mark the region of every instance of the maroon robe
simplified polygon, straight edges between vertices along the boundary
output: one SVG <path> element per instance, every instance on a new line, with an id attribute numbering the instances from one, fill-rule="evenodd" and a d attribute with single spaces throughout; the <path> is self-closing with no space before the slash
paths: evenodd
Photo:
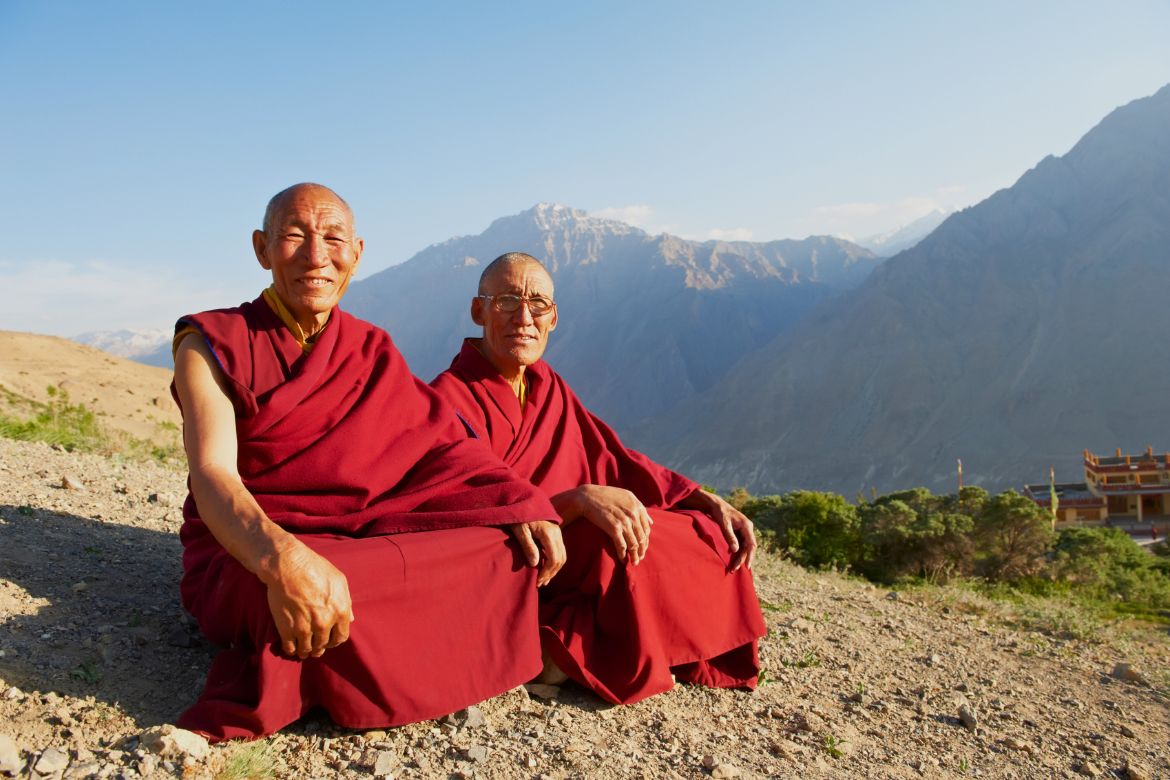
<path id="1" fill-rule="evenodd" d="M 477 434 L 487 439 L 497 455 L 550 496 L 586 484 L 618 486 L 632 491 L 655 520 L 646 557 L 635 567 L 617 560 L 609 536 L 582 518 L 563 528 L 569 561 L 542 593 L 540 610 L 543 645 L 564 672 L 612 703 L 631 703 L 673 687 L 672 672 L 679 680 L 717 687 L 755 687 L 759 670 L 756 640 L 767 633 L 749 570 L 727 571 L 732 556 L 719 524 L 701 511 L 668 510 L 700 487 L 696 483 L 623 446 L 615 433 L 583 406 L 562 378 L 541 360 L 524 371 L 529 388 L 524 408 L 497 370 L 467 341 L 449 369 L 434 380 L 431 385 L 454 404 Z"/>
<path id="2" fill-rule="evenodd" d="M 301 661 L 282 654 L 262 583 L 220 546 L 200 517 L 192 496 L 184 503 L 182 600 L 210 641 L 225 647 L 214 658 L 202 696 L 177 722 L 214 739 L 253 738 L 276 731 L 319 704 L 340 725 L 353 728 L 385 727 L 440 716 L 510 689 L 537 674 L 541 668 L 534 569 L 526 566 L 505 525 L 556 516 L 549 501 L 468 436 L 453 409 L 412 375 L 385 332 L 336 309 L 311 352 L 305 355 L 290 332 L 263 299 L 237 307 L 182 318 L 176 328 L 195 327 L 205 338 L 226 379 L 236 414 L 239 472 L 246 487 L 271 519 L 338 567 L 347 577 L 355 616 L 348 641 L 318 657 Z"/>

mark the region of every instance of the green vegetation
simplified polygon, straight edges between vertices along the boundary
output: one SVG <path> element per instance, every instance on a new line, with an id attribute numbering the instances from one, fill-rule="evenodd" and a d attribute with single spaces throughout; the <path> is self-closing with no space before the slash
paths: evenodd
<path id="1" fill-rule="evenodd" d="M 238 743 L 231 748 L 231 752 L 226 758 L 223 768 L 215 774 L 216 780 L 252 780 L 276 776 L 275 761 L 271 745 L 265 740 L 248 743 Z"/>
<path id="2" fill-rule="evenodd" d="M 8 398 L 9 408 L 22 407 L 28 408 L 31 416 L 23 415 L 19 417 L 0 411 L 0 437 L 24 441 L 37 441 L 59 446 L 70 452 L 78 451 L 124 456 L 134 460 L 153 460 L 165 464 L 178 464 L 183 462 L 183 453 L 178 441 L 178 428 L 172 423 L 159 423 L 159 429 L 173 436 L 174 442 L 163 445 L 135 438 L 121 432 L 111 433 L 98 421 L 96 413 L 83 404 L 74 404 L 66 391 L 54 386 L 47 386 L 48 402 L 42 403 L 19 397 Z"/>
<path id="3" fill-rule="evenodd" d="M 1097 626 L 1096 619 L 1083 613 L 1086 606 L 1099 615 L 1133 615 L 1165 622 L 1170 605 L 1170 545 L 1161 545 L 1150 554 L 1117 528 L 1081 527 L 1053 531 L 1050 513 L 1013 490 L 993 496 L 978 487 L 966 487 L 957 493 L 937 496 L 922 487 L 858 500 L 854 505 L 837 494 L 806 491 L 755 497 L 738 487 L 727 498 L 753 520 L 763 543 L 807 567 L 847 569 L 880 584 L 903 587 L 920 583 L 949 585 L 971 589 L 996 600 L 1013 602 L 1020 621 L 1055 632 L 1089 636 Z"/>
<path id="4" fill-rule="evenodd" d="M 32 419 L 23 421 L 0 415 L 0 436 L 23 441 L 39 441 L 62 446 L 67 450 L 91 452 L 109 450 L 110 438 L 98 423 L 93 412 L 84 405 L 70 403 L 68 393 L 53 386 L 48 386 L 49 403 L 38 405 L 39 409 Z"/>

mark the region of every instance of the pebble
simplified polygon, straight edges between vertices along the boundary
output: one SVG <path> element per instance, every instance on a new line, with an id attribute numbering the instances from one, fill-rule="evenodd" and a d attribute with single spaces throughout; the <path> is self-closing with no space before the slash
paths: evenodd
<path id="1" fill-rule="evenodd" d="M 69 780 L 76 779 L 80 780 L 83 778 L 87 779 L 99 775 L 102 769 L 102 765 L 96 761 L 91 760 L 73 764 L 64 776 Z"/>
<path id="2" fill-rule="evenodd" d="M 20 757 L 20 752 L 12 738 L 5 734 L 0 734 L 0 774 L 16 775 L 20 773 L 24 766 L 24 762 Z"/>
<path id="3" fill-rule="evenodd" d="M 561 692 L 561 688 L 557 686 L 538 683 L 527 683 L 524 687 L 529 694 L 540 699 L 549 700 L 557 698 Z"/>
<path id="4" fill-rule="evenodd" d="M 701 764 L 704 768 L 708 769 L 712 769 L 719 763 L 713 755 L 707 754 L 701 758 Z"/>
<path id="5" fill-rule="evenodd" d="M 1016 738 L 1012 737 L 1007 737 L 1001 742 L 1008 748 L 1014 750 L 1030 753 L 1033 751 L 1032 745 Z"/>
<path id="6" fill-rule="evenodd" d="M 1134 668 L 1129 663 L 1117 662 L 1112 671 L 1112 676 L 1117 679 L 1141 684 L 1145 684 L 1146 680 L 1143 674 Z"/>
<path id="7" fill-rule="evenodd" d="M 86 489 L 83 483 L 79 479 L 67 474 L 61 478 L 60 486 L 65 489 L 74 491 L 85 492 Z"/>
<path id="8" fill-rule="evenodd" d="M 154 756 L 149 754 L 140 758 L 136 764 L 136 768 L 141 776 L 148 777 L 158 768 L 158 759 Z"/>
<path id="9" fill-rule="evenodd" d="M 206 739 L 199 735 L 168 724 L 143 731 L 139 738 L 141 746 L 152 753 L 167 758 L 182 760 L 188 758 L 198 761 L 205 759 L 211 750 Z"/>
<path id="10" fill-rule="evenodd" d="M 1127 762 L 1124 772 L 1124 777 L 1128 780 L 1150 780 L 1153 776 L 1146 770 L 1143 767 Z"/>
<path id="11" fill-rule="evenodd" d="M 161 507 L 167 508 L 176 506 L 177 502 L 174 496 L 168 493 L 151 493 L 148 497 L 148 502 L 155 504 Z"/>
<path id="12" fill-rule="evenodd" d="M 382 750 L 377 753 L 375 757 L 373 769 L 373 774 L 378 777 L 384 777 L 392 775 L 393 771 L 397 765 L 397 757 L 392 751 Z"/>
<path id="13" fill-rule="evenodd" d="M 739 769 L 731 764 L 725 763 L 721 763 L 714 766 L 711 770 L 711 777 L 720 780 L 728 780 L 740 777 L 741 773 Z"/>
<path id="14" fill-rule="evenodd" d="M 38 774 L 47 775 L 62 772 L 66 769 L 69 763 L 69 757 L 67 753 L 57 747 L 52 747 L 45 750 L 34 765 L 34 769 Z"/>
<path id="15" fill-rule="evenodd" d="M 1090 761 L 1085 761 L 1077 769 L 1078 773 L 1084 776 L 1091 777 L 1098 777 L 1101 773 L 1100 769 Z"/>
<path id="16" fill-rule="evenodd" d="M 974 732 L 978 726 L 978 720 L 975 710 L 969 704 L 965 703 L 959 706 L 958 713 L 959 718 L 963 726 L 968 730 Z"/>
<path id="17" fill-rule="evenodd" d="M 1120 731 L 1123 736 L 1130 738 L 1138 738 L 1136 733 L 1130 726 L 1123 724 L 1120 727 Z"/>
<path id="18" fill-rule="evenodd" d="M 465 755 L 468 760 L 479 763 L 484 761 L 487 759 L 488 753 L 487 749 L 480 745 L 476 745 L 469 748 L 465 751 Z"/>
<path id="19" fill-rule="evenodd" d="M 477 706 L 471 706 L 466 709 L 466 716 L 462 726 L 464 728 L 478 728 L 483 727 L 486 723 L 486 719 L 481 709 Z"/>

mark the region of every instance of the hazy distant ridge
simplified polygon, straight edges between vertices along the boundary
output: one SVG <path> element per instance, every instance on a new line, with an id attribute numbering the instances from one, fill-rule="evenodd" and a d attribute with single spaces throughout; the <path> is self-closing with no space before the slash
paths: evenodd
<path id="1" fill-rule="evenodd" d="M 1059 480 L 1078 477 L 1080 450 L 1170 448 L 1170 342 L 1162 332 L 1170 289 L 1170 86 L 1112 112 L 1064 157 L 1047 157 L 1011 187 L 950 218 L 917 246 L 887 261 L 867 281 L 743 362 L 718 386 L 684 405 L 679 413 L 642 427 L 634 441 L 698 478 L 721 485 L 746 484 L 759 490 L 807 487 L 852 492 L 875 485 L 879 490 L 922 484 L 936 488 L 953 488 L 955 460 L 962 457 L 968 480 L 999 488 L 1044 478 L 1053 463 Z"/>

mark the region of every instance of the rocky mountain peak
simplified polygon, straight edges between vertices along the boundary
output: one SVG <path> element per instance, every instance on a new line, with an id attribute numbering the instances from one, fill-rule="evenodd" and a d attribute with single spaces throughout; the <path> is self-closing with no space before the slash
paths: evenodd
<path id="1" fill-rule="evenodd" d="M 520 213 L 495 220 L 489 229 L 527 227 L 543 232 L 578 234 L 587 233 L 615 235 L 645 235 L 643 231 L 626 223 L 593 215 L 583 210 L 557 203 L 547 202 L 539 202 L 529 209 Z"/>

